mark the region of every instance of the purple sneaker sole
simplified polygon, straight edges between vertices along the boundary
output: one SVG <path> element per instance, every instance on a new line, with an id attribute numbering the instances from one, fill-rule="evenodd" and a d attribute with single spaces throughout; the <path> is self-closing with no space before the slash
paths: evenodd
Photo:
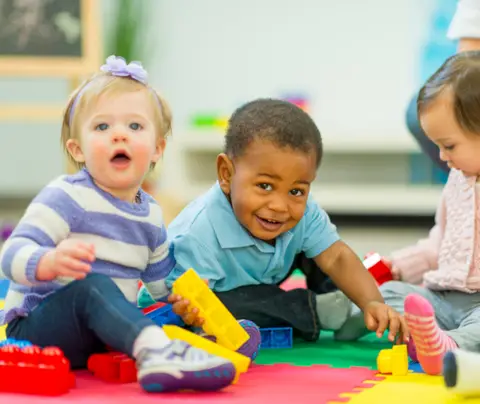
<path id="1" fill-rule="evenodd" d="M 248 341 L 243 344 L 237 351 L 237 352 L 250 358 L 252 362 L 256 359 L 261 345 L 261 335 L 259 327 L 253 322 L 248 320 L 239 320 L 239 324 L 243 327 L 250 337 Z"/>
<path id="2" fill-rule="evenodd" d="M 227 363 L 208 370 L 190 371 L 181 371 L 181 377 L 175 377 L 172 373 L 171 369 L 164 372 L 149 373 L 141 378 L 139 382 L 143 389 L 150 393 L 158 393 L 175 392 L 183 390 L 208 391 L 218 391 L 232 384 L 235 377 L 235 369 L 233 364 Z"/>
<path id="3" fill-rule="evenodd" d="M 260 349 L 261 343 L 261 335 L 259 327 L 253 322 L 249 320 L 239 320 L 238 323 L 243 327 L 250 337 L 248 341 L 243 344 L 236 352 L 241 354 L 250 358 L 252 363 L 253 363 L 257 356 Z M 216 342 L 216 338 L 214 336 L 203 334 L 199 334 L 203 337 L 211 341 Z"/>

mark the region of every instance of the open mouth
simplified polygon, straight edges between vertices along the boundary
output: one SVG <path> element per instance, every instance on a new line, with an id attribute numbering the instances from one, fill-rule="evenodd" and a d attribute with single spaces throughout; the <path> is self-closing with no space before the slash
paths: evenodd
<path id="1" fill-rule="evenodd" d="M 113 163 L 120 164 L 125 164 L 131 161 L 130 157 L 124 152 L 122 151 L 114 154 L 110 161 Z"/>
<path id="2" fill-rule="evenodd" d="M 256 216 L 258 221 L 264 229 L 271 231 L 275 231 L 281 228 L 281 227 L 284 223 L 283 221 L 279 221 L 271 219 L 264 218 L 257 216 Z"/>

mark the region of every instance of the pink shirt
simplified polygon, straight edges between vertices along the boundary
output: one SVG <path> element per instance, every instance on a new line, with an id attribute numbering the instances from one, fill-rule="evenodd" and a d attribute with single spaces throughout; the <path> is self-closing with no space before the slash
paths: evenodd
<path id="1" fill-rule="evenodd" d="M 420 240 L 416 245 L 394 252 L 391 257 L 393 265 L 399 269 L 402 280 L 411 283 L 418 284 L 422 283 L 430 289 L 443 290 L 458 290 L 470 293 L 480 291 L 480 185 L 476 184 L 477 177 L 466 177 L 461 171 L 452 169 L 443 191 L 441 201 L 436 213 L 436 223 L 430 232 L 428 238 Z"/>

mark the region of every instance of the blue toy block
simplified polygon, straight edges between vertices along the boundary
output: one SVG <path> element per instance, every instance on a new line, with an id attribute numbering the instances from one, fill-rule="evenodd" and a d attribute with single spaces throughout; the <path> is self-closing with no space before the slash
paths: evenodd
<path id="1" fill-rule="evenodd" d="M 9 281 L 7 280 L 0 280 L 0 299 L 4 299 L 6 296 L 8 289 L 9 285 Z"/>
<path id="2" fill-rule="evenodd" d="M 425 373 L 422 368 L 420 364 L 412 361 L 410 361 L 409 364 L 409 370 L 410 370 L 414 373 Z"/>
<path id="3" fill-rule="evenodd" d="M 27 347 L 32 346 L 32 343 L 28 341 L 24 340 L 18 340 L 11 338 L 10 338 L 0 341 L 0 348 L 7 346 L 15 346 L 21 349 Z"/>
<path id="4" fill-rule="evenodd" d="M 292 328 L 286 327 L 282 328 L 260 328 L 261 338 L 261 349 L 279 349 L 292 348 L 293 344 L 293 332 Z"/>
<path id="5" fill-rule="evenodd" d="M 145 315 L 152 320 L 160 326 L 167 325 L 176 325 L 180 327 L 184 327 L 184 323 L 181 317 L 176 314 L 172 311 L 172 305 L 169 304 L 162 307 L 156 309 Z"/>

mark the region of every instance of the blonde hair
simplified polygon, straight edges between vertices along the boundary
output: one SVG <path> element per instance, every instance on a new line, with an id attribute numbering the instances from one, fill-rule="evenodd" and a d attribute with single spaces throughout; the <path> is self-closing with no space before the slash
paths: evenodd
<path id="1" fill-rule="evenodd" d="M 79 163 L 75 161 L 67 149 L 66 144 L 69 139 L 79 140 L 80 130 L 80 117 L 91 104 L 97 101 L 100 96 L 105 95 L 114 95 L 119 93 L 145 90 L 149 90 L 151 101 L 154 105 L 155 121 L 157 139 L 165 139 L 171 134 L 172 126 L 172 116 L 170 108 L 167 102 L 162 98 L 160 94 L 150 87 L 140 82 L 129 77 L 121 77 L 115 76 L 109 73 L 98 73 L 87 80 L 72 93 L 64 113 L 61 134 L 61 142 L 64 150 L 70 163 L 77 169 L 82 169 L 85 163 Z M 152 163 L 152 169 L 156 166 Z"/>

